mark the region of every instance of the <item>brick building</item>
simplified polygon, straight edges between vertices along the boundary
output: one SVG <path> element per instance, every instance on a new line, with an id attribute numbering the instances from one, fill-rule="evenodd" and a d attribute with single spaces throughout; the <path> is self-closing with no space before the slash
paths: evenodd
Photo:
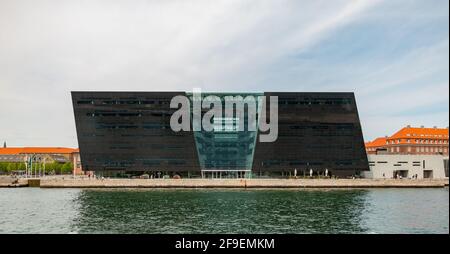
<path id="1" fill-rule="evenodd" d="M 80 158 L 79 149 L 68 148 L 60 147 L 5 147 L 5 144 L 4 147 L 0 149 L 0 162 L 15 162 L 13 163 L 21 162 L 25 163 L 30 156 L 34 156 L 38 155 L 46 163 L 50 163 L 54 162 L 61 163 L 72 162 L 74 167 L 72 171 L 76 174 L 82 174 Z"/>
<path id="2" fill-rule="evenodd" d="M 378 154 L 382 153 L 389 154 L 402 154 L 425 155 L 432 155 L 439 154 L 448 156 L 449 152 L 449 128 L 439 128 L 435 127 L 431 128 L 419 127 L 413 127 L 409 126 L 403 128 L 391 136 L 382 137 L 366 143 L 366 148 L 367 154 Z"/>

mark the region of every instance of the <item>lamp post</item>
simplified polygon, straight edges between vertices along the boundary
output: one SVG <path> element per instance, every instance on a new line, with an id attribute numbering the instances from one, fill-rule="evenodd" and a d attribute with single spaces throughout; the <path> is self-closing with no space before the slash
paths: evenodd
<path id="1" fill-rule="evenodd" d="M 36 173 L 36 178 L 39 178 L 41 173 L 41 158 L 39 157 L 37 157 L 37 162 L 38 162 L 37 166 L 38 165 Z"/>
<path id="2" fill-rule="evenodd" d="M 46 157 L 44 157 L 43 168 L 43 175 L 45 178 L 45 174 L 46 162 Z"/>

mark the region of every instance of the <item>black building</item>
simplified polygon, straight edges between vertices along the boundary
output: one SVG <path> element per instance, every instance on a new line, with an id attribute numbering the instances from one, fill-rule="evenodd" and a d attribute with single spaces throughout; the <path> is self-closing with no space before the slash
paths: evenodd
<path id="1" fill-rule="evenodd" d="M 261 174 L 267 171 L 277 171 L 292 174 L 292 170 L 297 169 L 298 173 L 309 175 L 309 169 L 323 173 L 327 170 L 336 175 L 354 175 L 361 171 L 368 171 L 369 169 L 355 98 L 353 93 L 265 93 L 265 96 L 278 96 L 278 122 L 279 128 L 278 139 L 272 143 L 256 143 L 253 171 Z"/>
<path id="2" fill-rule="evenodd" d="M 83 170 L 90 170 L 105 174 L 115 174 L 119 173 L 141 174 L 145 172 L 156 176 L 177 174 L 186 177 L 200 176 L 213 177 L 223 177 L 280 176 L 309 174 L 310 170 L 322 174 L 326 171 L 334 175 L 353 175 L 369 169 L 356 103 L 353 93 L 265 93 L 244 94 L 241 96 L 278 96 L 278 139 L 273 143 L 259 143 L 259 131 L 246 130 L 240 132 L 233 129 L 216 129 L 212 132 L 200 131 L 187 131 L 174 132 L 170 126 L 170 117 L 177 109 L 170 109 L 170 102 L 173 97 L 179 95 L 187 96 L 192 101 L 192 94 L 181 92 L 72 92 L 72 96 L 79 147 Z M 208 93 L 201 96 L 214 95 L 222 99 L 230 93 Z M 203 115 L 207 110 L 202 110 Z"/>

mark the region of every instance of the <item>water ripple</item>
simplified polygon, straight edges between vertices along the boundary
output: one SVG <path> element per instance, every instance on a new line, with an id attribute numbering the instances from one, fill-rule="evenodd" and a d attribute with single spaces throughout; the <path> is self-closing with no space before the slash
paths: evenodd
<path id="1" fill-rule="evenodd" d="M 187 190 L 172 189 L 154 190 L 131 189 L 95 190 L 22 188 L 20 189 L 0 189 L 0 233 L 242 233 L 246 234 L 265 233 L 444 233 L 449 234 L 449 200 L 448 189 L 382 189 L 360 190 L 227 190 L 209 189 Z"/>

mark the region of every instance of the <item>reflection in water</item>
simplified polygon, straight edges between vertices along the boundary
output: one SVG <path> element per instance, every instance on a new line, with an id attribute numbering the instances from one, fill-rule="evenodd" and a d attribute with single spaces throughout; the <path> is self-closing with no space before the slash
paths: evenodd
<path id="1" fill-rule="evenodd" d="M 361 216 L 364 209 L 364 201 L 368 191 L 364 190 L 307 191 L 281 190 L 129 190 L 83 190 L 78 199 L 80 210 L 79 215 L 74 224 L 74 230 L 81 233 L 85 232 L 108 233 L 173 233 L 353 233 L 363 232 L 367 230 L 361 227 Z"/>
<path id="2" fill-rule="evenodd" d="M 137 190 L 125 189 L 97 190 L 18 188 L 10 189 L 0 188 L 0 233 L 442 233 L 449 234 L 449 188 L 437 189 L 379 189 L 357 190 L 221 190 L 214 189 L 186 190 L 157 190 L 147 189 Z"/>
<path id="3" fill-rule="evenodd" d="M 368 192 L 366 198 L 366 203 L 361 222 L 369 229 L 371 233 L 438 233 L 449 234 L 449 188 L 441 189 L 379 189 Z"/>
<path id="4" fill-rule="evenodd" d="M 78 203 L 73 201 L 78 197 L 80 190 L 74 189 L 67 189 L 61 190 L 34 188 L 0 188 L 0 233 L 72 233 L 70 222 L 77 217 L 78 207 Z"/>

